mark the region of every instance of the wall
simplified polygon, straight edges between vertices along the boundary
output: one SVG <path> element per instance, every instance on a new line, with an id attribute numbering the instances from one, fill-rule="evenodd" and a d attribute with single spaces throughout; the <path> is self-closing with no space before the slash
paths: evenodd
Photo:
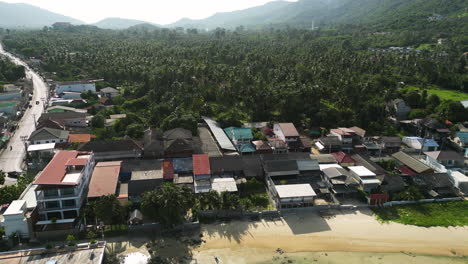
<path id="1" fill-rule="evenodd" d="M 285 142 L 286 142 L 286 139 L 279 125 L 280 124 L 274 124 L 274 125 L 273 129 L 276 136 Z"/>
<path id="2" fill-rule="evenodd" d="M 395 205 L 415 204 L 422 203 L 441 202 L 458 201 L 462 200 L 461 198 L 457 197 L 453 198 L 449 198 L 435 199 L 425 199 L 417 201 L 393 201 L 385 203 L 382 204 L 383 207 L 387 207 Z"/>

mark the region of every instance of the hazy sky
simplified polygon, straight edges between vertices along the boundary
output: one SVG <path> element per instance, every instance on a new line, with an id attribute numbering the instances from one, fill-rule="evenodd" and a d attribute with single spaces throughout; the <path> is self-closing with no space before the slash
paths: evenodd
<path id="1" fill-rule="evenodd" d="M 273 0 L 18 0 L 1 0 L 12 3 L 26 3 L 40 7 L 63 15 L 70 16 L 88 23 L 93 23 L 107 17 L 117 17 L 143 20 L 155 23 L 162 24 L 172 23 L 184 17 L 195 19 L 205 18 L 218 12 L 234 11 L 264 4 Z"/>

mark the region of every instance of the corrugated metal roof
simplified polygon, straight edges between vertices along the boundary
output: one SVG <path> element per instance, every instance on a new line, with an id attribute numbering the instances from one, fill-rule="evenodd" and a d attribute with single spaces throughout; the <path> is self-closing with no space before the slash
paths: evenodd
<path id="1" fill-rule="evenodd" d="M 310 184 L 291 184 L 289 185 L 275 185 L 275 188 L 280 198 L 292 198 L 305 197 L 316 196 L 316 194 Z"/>
<path id="2" fill-rule="evenodd" d="M 79 152 L 77 151 L 59 151 L 48 164 L 42 172 L 35 181 L 34 184 L 41 185 L 76 185 L 76 183 L 63 183 L 62 180 L 66 173 L 66 163 L 71 159 L 76 158 Z"/>
<path id="3" fill-rule="evenodd" d="M 207 154 L 197 154 L 192 156 L 193 158 L 193 171 L 194 175 L 207 175 L 211 173 L 210 169 L 210 165 L 209 158 Z"/>
<path id="4" fill-rule="evenodd" d="M 203 117 L 202 115 L 203 120 L 206 122 L 217 141 L 221 148 L 222 149 L 227 150 L 236 151 L 236 149 L 221 127 L 220 127 L 218 123 L 212 119 L 208 117 Z"/>
<path id="5" fill-rule="evenodd" d="M 88 197 L 93 198 L 99 197 L 116 193 L 121 164 L 120 160 L 119 162 L 101 162 L 97 163 L 92 175 L 89 186 Z"/>

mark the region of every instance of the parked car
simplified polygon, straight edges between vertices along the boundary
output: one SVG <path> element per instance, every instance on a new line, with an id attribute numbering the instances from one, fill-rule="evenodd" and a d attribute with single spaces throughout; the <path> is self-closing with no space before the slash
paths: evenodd
<path id="1" fill-rule="evenodd" d="M 18 172 L 14 171 L 12 172 L 8 172 L 8 177 L 13 178 L 18 178 L 21 174 L 21 172 Z"/>
<path id="2" fill-rule="evenodd" d="M 36 101 L 36 105 L 39 105 L 39 101 Z"/>
<path id="3" fill-rule="evenodd" d="M 32 108 L 32 105 L 30 104 L 28 104 L 28 108 Z"/>

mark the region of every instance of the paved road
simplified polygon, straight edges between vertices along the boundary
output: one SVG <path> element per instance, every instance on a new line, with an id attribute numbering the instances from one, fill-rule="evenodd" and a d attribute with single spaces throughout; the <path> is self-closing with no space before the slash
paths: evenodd
<path id="1" fill-rule="evenodd" d="M 6 51 L 5 52 L 0 42 L 0 54 L 8 56 L 15 64 L 26 66 L 26 75 L 28 79 L 32 79 L 34 89 L 32 103 L 33 106 L 25 112 L 22 118 L 19 122 L 19 125 L 13 136 L 10 140 L 7 147 L 0 154 L 0 170 L 7 172 L 16 171 L 22 171 L 21 165 L 25 155 L 25 146 L 21 139 L 21 136 L 25 136 L 29 137 L 31 133 L 35 130 L 35 118 L 37 120 L 43 111 L 44 107 L 43 102 L 40 98 L 46 98 L 47 90 L 48 89 L 46 84 L 40 76 L 29 68 L 24 62 L 8 53 Z M 6 185 L 16 184 L 16 180 L 7 177 L 5 184 Z M 38 105 L 35 104 L 36 101 L 40 101 Z M 12 149 L 10 152 L 10 146 Z"/>

